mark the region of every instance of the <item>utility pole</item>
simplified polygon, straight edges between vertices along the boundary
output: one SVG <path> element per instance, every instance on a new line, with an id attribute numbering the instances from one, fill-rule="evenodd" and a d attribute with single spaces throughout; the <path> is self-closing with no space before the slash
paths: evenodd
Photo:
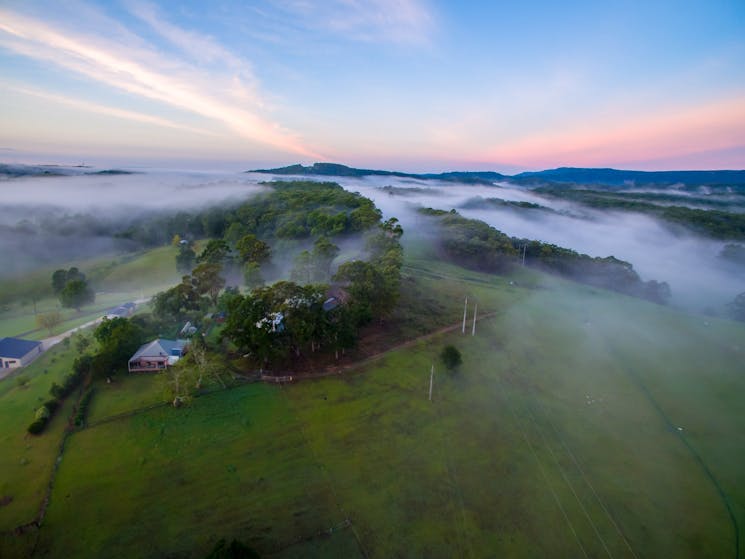
<path id="1" fill-rule="evenodd" d="M 434 365 L 432 365 L 431 370 L 430 382 L 429 391 L 429 401 L 432 401 L 433 382 L 434 366 Z"/>
<path id="2" fill-rule="evenodd" d="M 468 303 L 467 296 L 465 298 L 464 310 L 463 321 L 462 329 L 462 333 L 465 334 L 466 319 L 467 313 L 467 301 Z"/>
<path id="3" fill-rule="evenodd" d="M 473 321 L 472 330 L 472 336 L 475 336 L 476 327 L 477 313 L 477 304 L 475 304 L 474 311 Z"/>
<path id="4" fill-rule="evenodd" d="M 522 264 L 523 268 L 525 265 L 525 261 L 527 244 L 524 244 L 523 247 Z"/>

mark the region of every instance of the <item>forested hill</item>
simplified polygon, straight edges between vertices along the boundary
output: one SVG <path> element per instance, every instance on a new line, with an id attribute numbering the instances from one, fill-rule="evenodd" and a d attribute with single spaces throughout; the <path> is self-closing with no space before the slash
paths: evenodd
<path id="1" fill-rule="evenodd" d="M 745 186 L 745 170 L 677 171 L 654 171 L 654 172 L 613 169 L 607 168 L 581 168 L 564 167 L 555 169 L 533 172 L 526 172 L 515 175 L 511 178 L 523 183 L 535 181 L 589 185 L 626 186 L 641 186 L 650 185 L 667 186 L 677 184 L 701 186 Z"/>
<path id="2" fill-rule="evenodd" d="M 72 166 L 56 165 L 52 164 L 48 165 L 33 165 L 0 163 L 0 180 L 5 179 L 12 179 L 24 177 L 56 177 L 90 175 L 127 175 L 134 174 L 136 172 L 118 169 L 112 169 L 94 170 L 89 166 L 84 165 Z"/>
<path id="3" fill-rule="evenodd" d="M 520 173 L 512 176 L 493 171 L 458 171 L 439 173 L 424 173 L 420 174 L 381 170 L 360 169 L 332 163 L 316 163 L 309 166 L 299 164 L 273 169 L 260 169 L 246 172 L 263 173 L 277 175 L 352 177 L 385 176 L 426 180 L 438 180 L 465 183 L 487 184 L 505 180 L 528 186 L 538 184 L 602 185 L 612 187 L 656 186 L 663 187 L 674 185 L 728 187 L 745 191 L 745 170 L 679 171 L 656 171 L 652 172 L 603 168 L 578 168 L 566 167 L 541 171 Z"/>
<path id="4" fill-rule="evenodd" d="M 318 176 L 353 177 L 380 176 L 388 176 L 402 178 L 409 178 L 425 180 L 438 180 L 465 183 L 490 183 L 507 178 L 506 175 L 491 171 L 475 172 L 454 172 L 416 174 L 393 171 L 360 169 L 332 163 L 316 163 L 309 166 L 304 166 L 299 164 L 273 169 L 259 169 L 246 172 L 273 174 L 273 175 Z"/>

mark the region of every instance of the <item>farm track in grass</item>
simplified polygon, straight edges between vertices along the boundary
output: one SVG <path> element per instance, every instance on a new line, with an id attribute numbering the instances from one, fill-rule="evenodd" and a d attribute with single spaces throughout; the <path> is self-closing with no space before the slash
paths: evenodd
<path id="1" fill-rule="evenodd" d="M 294 382 L 317 379 L 341 375 L 349 372 L 362 370 L 367 366 L 383 358 L 392 352 L 412 347 L 424 341 L 429 340 L 447 333 L 456 331 L 462 327 L 462 323 L 457 323 L 452 325 L 441 328 L 433 332 L 421 335 L 415 338 L 387 348 L 372 355 L 367 356 L 358 361 L 341 366 L 334 366 L 328 367 L 326 371 L 315 373 L 303 373 L 299 374 L 281 373 L 274 375 L 266 375 L 261 378 L 267 382 L 272 383 L 271 377 L 275 376 L 283 378 L 292 377 Z M 497 316 L 498 311 L 491 311 L 477 317 L 476 322 L 479 323 L 483 321 Z"/>

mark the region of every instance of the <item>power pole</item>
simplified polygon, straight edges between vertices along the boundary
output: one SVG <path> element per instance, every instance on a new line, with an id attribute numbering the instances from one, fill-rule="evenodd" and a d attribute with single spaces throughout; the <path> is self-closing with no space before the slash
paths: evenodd
<path id="1" fill-rule="evenodd" d="M 525 261 L 527 244 L 524 244 L 523 247 L 522 264 L 523 268 L 525 265 Z"/>
<path id="2" fill-rule="evenodd" d="M 464 310 L 463 318 L 462 333 L 465 334 L 466 319 L 467 313 L 467 306 L 468 300 L 466 295 L 465 299 Z"/>
<path id="3" fill-rule="evenodd" d="M 476 327 L 477 313 L 477 304 L 475 304 L 474 311 L 473 321 L 472 330 L 472 336 L 475 336 Z"/>
<path id="4" fill-rule="evenodd" d="M 429 391 L 429 401 L 433 400 L 432 399 L 433 383 L 434 365 L 432 365 L 431 370 L 430 382 Z"/>

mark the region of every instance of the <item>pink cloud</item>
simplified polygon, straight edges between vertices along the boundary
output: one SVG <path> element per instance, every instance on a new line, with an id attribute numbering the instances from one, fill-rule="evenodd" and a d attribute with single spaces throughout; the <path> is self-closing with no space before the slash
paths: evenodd
<path id="1" fill-rule="evenodd" d="M 513 143 L 507 141 L 477 154 L 477 159 L 508 162 L 515 165 L 530 167 L 545 167 L 561 165 L 589 166 L 617 164 L 621 162 L 684 158 L 688 155 L 729 149 L 745 145 L 745 98 L 739 97 L 705 105 L 666 111 L 660 114 L 628 117 L 620 115 L 609 121 L 598 120 L 573 129 L 532 136 Z"/>

